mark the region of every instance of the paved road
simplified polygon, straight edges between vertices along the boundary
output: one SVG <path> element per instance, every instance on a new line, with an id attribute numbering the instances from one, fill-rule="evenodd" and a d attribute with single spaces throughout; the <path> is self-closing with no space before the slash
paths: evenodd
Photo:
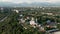
<path id="1" fill-rule="evenodd" d="M 0 22 L 2 22 L 9 16 L 4 17 L 4 18 L 0 20 Z"/>
<path id="2" fill-rule="evenodd" d="M 52 33 L 54 34 L 60 34 L 60 31 L 56 32 Z"/>

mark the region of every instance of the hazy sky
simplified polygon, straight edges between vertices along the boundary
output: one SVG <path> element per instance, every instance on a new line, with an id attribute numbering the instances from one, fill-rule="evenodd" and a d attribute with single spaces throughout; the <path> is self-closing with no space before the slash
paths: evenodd
<path id="1" fill-rule="evenodd" d="M 22 3 L 26 2 L 27 3 L 38 2 L 47 2 L 51 3 L 60 2 L 60 0 L 0 0 L 0 2 L 7 2 L 18 3 Z"/>

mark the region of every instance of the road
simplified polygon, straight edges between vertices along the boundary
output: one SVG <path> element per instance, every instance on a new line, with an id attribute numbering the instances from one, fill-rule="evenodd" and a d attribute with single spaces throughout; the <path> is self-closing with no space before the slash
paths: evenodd
<path id="1" fill-rule="evenodd" d="M 3 22 L 8 16 L 5 17 L 0 20 L 0 22 Z"/>

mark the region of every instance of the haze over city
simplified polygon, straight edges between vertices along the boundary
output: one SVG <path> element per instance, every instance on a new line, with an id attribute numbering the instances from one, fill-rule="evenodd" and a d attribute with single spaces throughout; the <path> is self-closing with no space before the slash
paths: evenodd
<path id="1" fill-rule="evenodd" d="M 60 2 L 60 0 L 0 0 L 0 2 L 7 2 L 18 3 L 26 3 L 24 2 L 28 3 L 37 2 L 46 2 L 53 3 Z"/>

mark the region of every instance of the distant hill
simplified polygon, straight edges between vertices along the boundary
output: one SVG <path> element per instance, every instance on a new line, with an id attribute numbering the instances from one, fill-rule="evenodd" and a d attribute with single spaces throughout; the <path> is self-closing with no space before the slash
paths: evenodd
<path id="1" fill-rule="evenodd" d="M 0 7 L 15 7 L 13 6 L 20 7 L 25 7 L 36 6 L 60 6 L 60 4 L 58 3 L 54 3 L 42 2 L 34 2 L 30 4 L 26 3 L 19 3 L 19 4 L 8 2 L 0 2 Z"/>

